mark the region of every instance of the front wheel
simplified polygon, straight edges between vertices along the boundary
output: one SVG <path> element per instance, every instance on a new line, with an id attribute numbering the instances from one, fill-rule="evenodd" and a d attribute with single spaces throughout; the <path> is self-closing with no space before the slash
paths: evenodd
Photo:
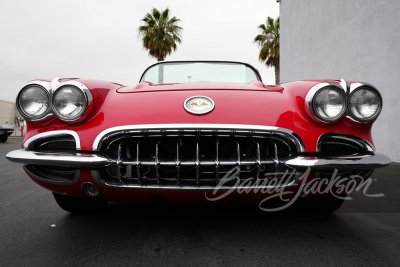
<path id="1" fill-rule="evenodd" d="M 299 203 L 301 210 L 306 211 L 313 213 L 319 213 L 324 214 L 331 213 L 337 210 L 341 207 L 344 202 L 344 198 L 346 197 L 346 193 L 338 196 L 330 195 L 320 196 L 322 197 L 308 198 L 304 199 Z"/>
<path id="2" fill-rule="evenodd" d="M 53 192 L 53 195 L 58 205 L 64 210 L 73 213 L 90 213 L 97 212 L 101 210 L 106 206 L 108 201 L 104 200 L 94 199 L 82 198 L 74 197 L 63 195 L 56 193 Z"/>
<path id="3" fill-rule="evenodd" d="M 0 140 L 1 143 L 5 143 L 8 139 L 8 137 L 1 137 Z"/>

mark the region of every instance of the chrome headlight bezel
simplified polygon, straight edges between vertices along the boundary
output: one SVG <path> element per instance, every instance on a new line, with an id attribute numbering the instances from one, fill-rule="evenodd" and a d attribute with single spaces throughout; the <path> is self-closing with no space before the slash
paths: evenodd
<path id="1" fill-rule="evenodd" d="M 69 84 L 63 84 L 56 89 L 52 95 L 52 108 L 55 115 L 60 119 L 64 121 L 70 122 L 74 122 L 78 120 L 87 112 L 89 105 L 89 100 L 88 95 L 85 93 L 86 92 L 77 86 L 67 83 Z M 68 117 L 60 113 L 56 106 L 55 105 L 56 103 L 55 98 L 64 88 L 71 88 L 75 90 L 82 96 L 83 100 L 83 109 L 76 115 L 72 117 Z"/>
<path id="2" fill-rule="evenodd" d="M 18 111 L 26 120 L 31 121 L 38 121 L 43 120 L 48 117 L 52 115 L 51 111 L 51 94 L 50 94 L 48 85 L 45 82 L 39 81 L 34 83 L 31 82 L 25 85 L 20 91 L 17 96 L 16 101 L 16 106 Z M 47 109 L 41 115 L 37 116 L 33 116 L 27 113 L 21 106 L 21 98 L 24 92 L 33 87 L 35 87 L 41 89 L 46 95 L 48 103 Z"/>
<path id="3" fill-rule="evenodd" d="M 354 83 L 350 85 L 348 101 L 348 115 L 347 117 L 354 121 L 361 123 L 366 124 L 370 123 L 376 120 L 380 113 L 382 109 L 383 104 L 382 97 L 378 90 L 373 85 L 366 83 Z M 352 112 L 351 107 L 351 99 L 357 91 L 365 89 L 371 91 L 377 95 L 379 102 L 379 106 L 377 110 L 374 115 L 366 119 L 362 118 L 359 117 Z"/>
<path id="4" fill-rule="evenodd" d="M 334 83 L 327 82 L 323 82 L 316 85 L 311 88 L 307 94 L 305 100 L 306 111 L 313 120 L 317 122 L 326 124 L 335 122 L 341 119 L 346 114 L 348 105 L 346 90 L 338 84 Z M 322 116 L 316 111 L 315 100 L 318 95 L 325 90 L 334 90 L 339 93 L 343 100 L 343 107 L 338 115 L 329 119 Z"/>
<path id="5" fill-rule="evenodd" d="M 90 113 L 92 109 L 93 105 L 93 97 L 89 89 L 82 83 L 78 81 L 74 80 L 69 80 L 61 82 L 59 78 L 55 78 L 51 81 L 46 81 L 38 80 L 32 81 L 26 84 L 20 91 L 17 97 L 16 102 L 17 109 L 24 118 L 29 121 L 38 121 L 42 122 L 47 121 L 56 117 L 65 122 L 70 124 L 77 123 L 85 119 Z M 58 90 L 65 86 L 69 86 L 77 88 L 82 94 L 85 100 L 85 104 L 84 111 L 77 116 L 73 118 L 67 118 L 63 116 L 57 112 L 53 105 L 53 99 L 55 94 Z M 33 86 L 42 87 L 46 92 L 49 100 L 49 104 L 48 108 L 44 114 L 40 116 L 34 117 L 27 115 L 29 114 L 24 113 L 22 109 L 19 105 L 20 96 L 23 91 L 27 88 Z"/>

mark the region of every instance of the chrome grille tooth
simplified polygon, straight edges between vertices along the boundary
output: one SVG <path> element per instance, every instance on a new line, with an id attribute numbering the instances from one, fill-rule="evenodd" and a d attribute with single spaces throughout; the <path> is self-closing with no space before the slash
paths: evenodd
<path id="1" fill-rule="evenodd" d="M 132 140 L 129 140 L 128 143 L 129 144 L 125 146 L 126 150 L 126 157 L 129 159 L 133 158 L 132 157 L 131 152 L 132 144 Z"/>
<path id="2" fill-rule="evenodd" d="M 125 178 L 128 179 L 128 178 L 132 178 L 132 166 L 133 165 L 130 164 L 126 165 Z"/>
<path id="3" fill-rule="evenodd" d="M 236 139 L 235 141 L 236 147 L 237 158 L 236 161 L 237 161 L 236 165 L 240 168 L 241 167 L 241 163 L 240 148 L 239 141 L 238 143 Z M 240 171 L 237 176 L 239 179 L 240 175 Z"/>
<path id="4" fill-rule="evenodd" d="M 124 165 L 126 165 L 125 170 L 125 179 L 132 178 L 132 165 L 130 164 L 126 164 L 126 161 L 131 161 L 132 159 L 132 155 L 131 151 L 132 147 L 132 140 L 129 139 L 128 142 L 125 143 L 125 155 L 126 159 L 122 159 L 122 162 L 120 162 Z"/>
<path id="5" fill-rule="evenodd" d="M 256 180 L 259 180 L 259 177 L 261 169 L 261 155 L 259 142 L 258 142 L 254 140 L 253 142 L 255 143 L 256 147 L 256 159 L 257 169 L 256 176 Z"/>
<path id="6" fill-rule="evenodd" d="M 219 146 L 220 140 L 218 136 L 216 138 L 216 150 L 215 167 L 215 183 L 218 184 L 219 168 L 220 164 L 219 159 Z"/>
<path id="7" fill-rule="evenodd" d="M 195 162 L 196 172 L 196 184 L 199 185 L 200 168 L 200 163 L 199 156 L 200 158 L 199 152 L 200 154 L 199 149 L 199 138 L 196 143 L 196 158 Z"/>
<path id="8" fill-rule="evenodd" d="M 240 158 L 241 160 L 240 155 L 240 148 L 239 144 L 236 140 L 234 141 L 236 145 L 236 155 L 237 153 L 236 161 L 238 166 L 240 166 Z"/>
<path id="9" fill-rule="evenodd" d="M 159 170 L 160 166 L 159 157 L 159 146 L 160 142 L 161 141 L 157 142 L 156 146 L 155 157 L 154 163 L 156 170 L 156 176 L 157 182 L 159 185 L 160 181 L 160 177 Z"/>
<path id="10" fill-rule="evenodd" d="M 279 163 L 278 152 L 276 143 L 274 141 L 274 158 L 273 158 L 275 163 L 277 164 Z"/>
<path id="11" fill-rule="evenodd" d="M 122 180 L 121 167 L 121 162 L 122 162 L 121 158 L 121 154 L 122 146 L 121 148 L 122 143 L 121 142 L 118 146 L 117 157 L 117 176 L 120 183 L 122 184 Z"/>
<path id="12" fill-rule="evenodd" d="M 142 179 L 140 169 L 140 140 L 139 140 L 136 145 L 136 169 L 138 180 L 140 184 L 142 183 Z"/>
<path id="13" fill-rule="evenodd" d="M 179 185 L 180 181 L 180 171 L 181 167 L 180 150 L 181 138 L 179 138 L 177 142 L 176 149 L 177 149 L 176 152 L 176 170 L 177 182 Z"/>

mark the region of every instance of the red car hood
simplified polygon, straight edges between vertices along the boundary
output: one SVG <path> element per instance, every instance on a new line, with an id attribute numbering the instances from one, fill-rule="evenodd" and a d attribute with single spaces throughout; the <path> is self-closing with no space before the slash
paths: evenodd
<path id="1" fill-rule="evenodd" d="M 240 90 L 263 91 L 282 91 L 284 87 L 276 86 L 265 86 L 262 82 L 256 81 L 247 84 L 225 83 L 190 83 L 168 84 L 163 84 L 157 85 L 146 82 L 143 82 L 134 87 L 122 87 L 117 90 L 118 93 L 129 93 L 152 92 L 162 91 L 199 90 Z"/>

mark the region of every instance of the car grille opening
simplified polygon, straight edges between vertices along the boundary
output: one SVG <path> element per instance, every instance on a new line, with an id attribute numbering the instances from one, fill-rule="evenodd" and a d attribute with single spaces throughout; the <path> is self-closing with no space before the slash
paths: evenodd
<path id="1" fill-rule="evenodd" d="M 365 140 L 351 136 L 346 135 L 334 134 L 326 134 L 320 138 L 318 145 L 318 149 L 322 156 L 334 157 L 335 156 L 351 156 L 364 155 L 370 152 L 372 150 L 367 147 Z"/>
<path id="2" fill-rule="evenodd" d="M 29 144 L 29 149 L 37 151 L 65 151 L 76 150 L 76 143 L 75 139 L 72 135 L 68 134 L 58 134 L 56 135 L 48 136 L 36 139 Z"/>
<path id="3" fill-rule="evenodd" d="M 354 157 L 366 155 L 373 153 L 373 149 L 371 145 L 365 140 L 356 136 L 346 134 L 334 133 L 328 133 L 321 136 L 318 143 L 318 151 L 321 157 L 326 157 L 330 158 L 339 157 Z M 350 180 L 363 177 L 368 177 L 372 174 L 373 170 L 366 168 L 368 169 L 348 170 L 340 170 L 340 171 L 333 169 L 330 171 L 319 172 L 315 175 L 320 178 L 328 178 L 332 179 L 336 177 L 346 178 Z"/>
<path id="4" fill-rule="evenodd" d="M 48 183 L 59 184 L 67 185 L 74 184 L 79 180 L 80 171 L 71 168 L 51 166 L 35 165 L 27 165 L 23 167 L 27 173 L 34 178 Z"/>
<path id="5" fill-rule="evenodd" d="M 145 130 L 117 132 L 104 137 L 99 146 L 99 153 L 114 160 L 116 164 L 97 170 L 99 178 L 103 183 L 109 186 L 152 185 L 195 186 L 215 186 L 237 166 L 239 170 L 238 177 L 241 181 L 251 179 L 255 181 L 281 177 L 285 175 L 289 177 L 287 171 L 292 171 L 278 162 L 294 155 L 299 152 L 298 143 L 293 136 L 284 133 L 274 132 L 235 130 L 174 129 L 161 130 Z M 224 183 L 224 186 L 234 186 L 238 180 L 234 179 L 229 183 Z M 295 175 L 291 175 L 294 180 L 299 175 L 296 171 Z M 291 184 L 294 181 L 286 181 Z"/>

